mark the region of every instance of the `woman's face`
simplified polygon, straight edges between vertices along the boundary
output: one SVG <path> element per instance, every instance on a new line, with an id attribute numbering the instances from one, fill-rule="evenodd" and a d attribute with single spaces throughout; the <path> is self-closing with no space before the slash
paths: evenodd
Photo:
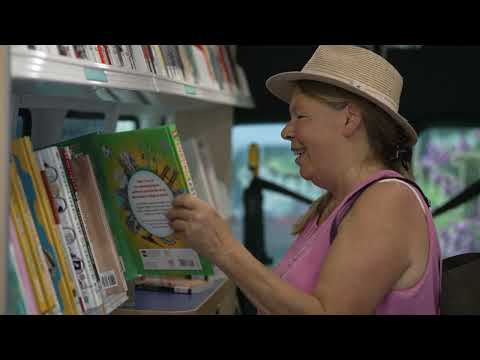
<path id="1" fill-rule="evenodd" d="M 341 132 L 342 125 L 344 124 L 345 114 L 343 110 L 336 110 L 316 99 L 307 95 L 302 94 L 298 89 L 294 91 L 290 104 L 290 120 L 282 131 L 282 138 L 291 141 L 291 148 L 296 157 L 295 161 L 299 168 L 301 176 L 307 180 L 312 181 L 318 186 L 322 186 L 322 178 L 335 164 L 340 144 L 342 139 Z"/>

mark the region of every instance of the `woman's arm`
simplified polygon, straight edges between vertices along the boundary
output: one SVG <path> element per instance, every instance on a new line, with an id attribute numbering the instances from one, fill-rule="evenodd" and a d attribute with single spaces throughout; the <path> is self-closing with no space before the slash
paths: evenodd
<path id="1" fill-rule="evenodd" d="M 329 251 L 318 280 L 317 286 L 312 294 L 304 293 L 280 278 L 257 260 L 234 238 L 227 225 L 215 212 L 204 203 L 191 197 L 183 197 L 176 205 L 182 207 L 174 209 L 169 217 L 177 231 L 182 232 L 192 247 L 215 263 L 232 279 L 251 301 L 262 311 L 268 314 L 365 314 L 372 313 L 383 298 L 392 288 L 409 266 L 411 242 L 425 227 L 425 221 L 414 195 L 401 184 L 389 183 L 380 183 L 371 187 L 360 197 L 341 225 L 337 236 Z"/>

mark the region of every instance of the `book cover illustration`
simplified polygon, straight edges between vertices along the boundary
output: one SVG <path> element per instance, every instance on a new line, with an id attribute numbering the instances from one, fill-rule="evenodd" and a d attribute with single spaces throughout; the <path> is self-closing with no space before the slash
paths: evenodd
<path id="1" fill-rule="evenodd" d="M 120 256 L 126 268 L 126 280 L 132 280 L 141 275 L 149 276 L 170 275 L 211 275 L 212 271 L 211 265 L 176 237 L 165 215 L 171 207 L 171 203 L 177 195 L 188 192 L 190 181 L 186 161 L 182 160 L 183 150 L 177 148 L 178 141 L 175 142 L 176 128 L 172 125 L 151 129 L 145 129 L 113 134 L 97 134 L 81 137 L 68 143 L 74 153 L 88 154 L 92 162 L 103 201 Z"/>

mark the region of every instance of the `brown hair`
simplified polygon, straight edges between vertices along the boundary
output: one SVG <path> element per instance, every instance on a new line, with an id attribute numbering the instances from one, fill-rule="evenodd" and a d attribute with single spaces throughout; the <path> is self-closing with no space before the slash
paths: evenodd
<path id="1" fill-rule="evenodd" d="M 334 109 L 339 111 L 343 109 L 350 103 L 354 103 L 361 109 L 363 121 L 366 129 L 367 137 L 369 143 L 372 149 L 373 156 L 387 168 L 395 171 L 412 180 L 414 180 L 411 164 L 412 152 L 412 146 L 406 146 L 408 137 L 403 128 L 394 121 L 380 108 L 369 101 L 361 97 L 335 86 L 309 80 L 301 80 L 296 83 L 299 89 L 302 93 L 318 100 Z M 294 225 L 292 233 L 297 234 L 303 230 L 306 224 L 314 215 L 323 213 L 332 195 L 327 192 L 314 202 L 309 209 Z M 404 160 L 400 161 L 397 156 L 397 149 L 403 149 L 405 152 Z"/>

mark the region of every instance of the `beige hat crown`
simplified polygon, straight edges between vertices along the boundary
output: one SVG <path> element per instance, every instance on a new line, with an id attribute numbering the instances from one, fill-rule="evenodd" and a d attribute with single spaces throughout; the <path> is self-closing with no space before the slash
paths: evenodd
<path id="1" fill-rule="evenodd" d="M 408 145 L 414 145 L 418 136 L 407 120 L 398 113 L 403 83 L 403 78 L 399 73 L 389 62 L 379 55 L 369 50 L 357 46 L 341 45 L 323 45 L 318 47 L 313 55 L 300 72 L 296 71 L 277 74 L 267 80 L 266 86 L 274 95 L 289 103 L 296 81 L 301 80 L 313 80 L 335 85 L 369 100 L 381 108 L 404 128 L 409 138 Z"/>

